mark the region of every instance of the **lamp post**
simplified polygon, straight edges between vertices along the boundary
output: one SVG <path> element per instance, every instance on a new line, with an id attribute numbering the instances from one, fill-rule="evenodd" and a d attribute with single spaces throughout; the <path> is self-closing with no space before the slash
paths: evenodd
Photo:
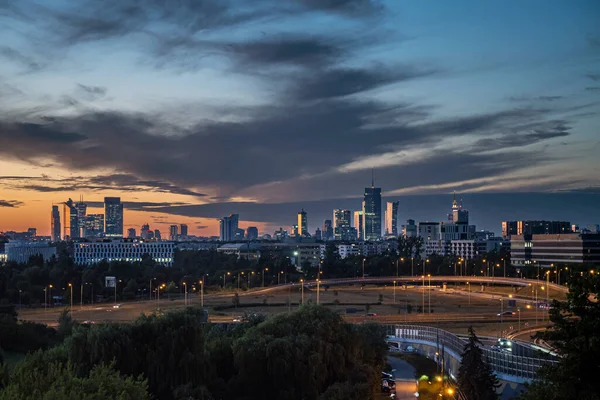
<path id="1" fill-rule="evenodd" d="M 520 312 L 521 312 L 520 308 L 517 309 L 518 313 L 518 328 L 519 332 L 521 328 L 521 316 Z"/>
<path id="2" fill-rule="evenodd" d="M 468 290 L 469 296 L 468 295 L 469 306 L 471 303 L 471 295 L 470 282 L 466 282 L 466 285 L 468 286 Z"/>
<path id="3" fill-rule="evenodd" d="M 501 260 L 503 261 L 504 273 L 504 278 L 506 278 L 506 259 L 502 258 Z"/>
<path id="4" fill-rule="evenodd" d="M 503 299 L 501 296 L 500 300 L 501 306 L 500 320 L 499 335 L 498 337 L 502 337 L 502 332 L 503 314 Z"/>
<path id="5" fill-rule="evenodd" d="M 319 305 L 320 301 L 320 279 L 315 280 L 317 281 L 317 305 Z"/>
<path id="6" fill-rule="evenodd" d="M 80 288 L 80 309 L 83 310 L 83 287 L 84 283 L 82 282 L 81 281 Z"/>
<path id="7" fill-rule="evenodd" d="M 262 287 L 266 286 L 265 285 L 264 280 L 265 271 L 268 271 L 268 268 L 263 268 L 262 275 Z"/>
<path id="8" fill-rule="evenodd" d="M 365 276 L 365 264 L 366 258 L 363 258 L 362 265 L 362 277 L 364 280 Z"/>
<path id="9" fill-rule="evenodd" d="M 187 306 L 187 286 L 186 282 L 182 282 L 182 283 L 184 287 L 184 305 Z"/>
<path id="10" fill-rule="evenodd" d="M 19 289 L 19 311 L 21 311 L 22 307 L 22 291 L 23 290 Z"/>
<path id="11" fill-rule="evenodd" d="M 396 304 L 396 282 L 394 279 L 393 284 L 393 303 Z"/>
<path id="12" fill-rule="evenodd" d="M 47 288 L 45 288 L 43 289 L 44 293 L 44 310 L 46 313 L 47 309 Z"/>
<path id="13" fill-rule="evenodd" d="M 203 287 L 204 283 L 203 280 L 201 280 L 199 281 L 200 285 L 200 290 L 201 306 L 203 309 L 204 305 L 204 293 Z"/>
<path id="14" fill-rule="evenodd" d="M 72 283 L 69 283 L 68 285 L 70 289 L 70 312 L 72 316 L 73 302 L 73 288 Z"/>
<path id="15" fill-rule="evenodd" d="M 423 274 L 422 277 L 422 314 L 424 314 L 424 310 L 425 310 L 424 306 L 425 300 L 425 291 L 424 280 L 425 276 Z"/>
<path id="16" fill-rule="evenodd" d="M 157 279 L 155 278 L 153 278 L 149 280 L 149 287 L 150 297 L 150 301 L 152 301 L 152 281 Z"/>
<path id="17" fill-rule="evenodd" d="M 304 280 L 302 279 L 300 279 L 301 287 L 301 303 L 303 306 L 304 302 Z"/>
<path id="18" fill-rule="evenodd" d="M 428 312 L 430 315 L 431 311 L 431 274 L 428 274 L 429 281 L 428 296 Z"/>
<path id="19" fill-rule="evenodd" d="M 52 291 L 51 291 L 53 287 L 54 286 L 50 284 L 49 287 L 49 293 L 48 300 L 50 308 L 52 307 Z"/>

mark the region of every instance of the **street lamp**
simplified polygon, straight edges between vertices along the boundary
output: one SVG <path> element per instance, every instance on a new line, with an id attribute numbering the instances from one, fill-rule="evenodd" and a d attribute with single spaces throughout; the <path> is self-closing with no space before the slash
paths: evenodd
<path id="1" fill-rule="evenodd" d="M 424 314 L 424 309 L 425 311 L 424 305 L 425 301 L 425 291 L 424 280 L 425 276 L 423 274 L 422 277 L 422 314 Z"/>
<path id="2" fill-rule="evenodd" d="M 149 289 L 150 297 L 150 301 L 152 301 L 152 281 L 157 279 L 155 278 L 151 278 L 149 281 Z"/>
<path id="3" fill-rule="evenodd" d="M 70 312 L 72 315 L 73 303 L 73 288 L 72 283 L 69 283 L 68 285 L 70 289 Z"/>
<path id="4" fill-rule="evenodd" d="M 411 257 L 411 276 L 414 276 L 414 257 Z"/>
<path id="5" fill-rule="evenodd" d="M 51 291 L 53 287 L 53 286 L 51 283 L 49 286 L 49 298 L 48 298 L 50 309 L 52 306 L 52 291 Z"/>
<path id="6" fill-rule="evenodd" d="M 201 302 L 201 306 L 203 309 L 204 305 L 204 291 L 203 289 L 204 281 L 202 280 L 199 281 L 201 292 L 200 290 Z"/>
<path id="7" fill-rule="evenodd" d="M 315 280 L 317 281 L 317 305 L 319 305 L 320 301 L 320 279 Z"/>
<path id="8" fill-rule="evenodd" d="M 520 315 L 521 309 L 519 308 L 517 309 L 518 313 L 518 328 L 519 332 L 521 328 L 521 313 Z"/>
<path id="9" fill-rule="evenodd" d="M 304 280 L 302 279 L 300 279 L 301 287 L 301 303 L 303 306 L 304 302 Z"/>
<path id="10" fill-rule="evenodd" d="M 83 281 L 81 281 L 80 286 L 80 309 L 83 310 L 83 289 L 84 285 Z"/>
<path id="11" fill-rule="evenodd" d="M 428 274 L 429 281 L 428 296 L 428 312 L 430 315 L 431 311 L 431 274 Z"/>
<path id="12" fill-rule="evenodd" d="M 363 258 L 362 265 L 362 277 L 364 280 L 365 276 L 365 264 L 366 258 Z"/>
<path id="13" fill-rule="evenodd" d="M 262 286 L 263 288 L 265 284 L 264 283 L 264 279 L 265 271 L 268 271 L 268 268 L 264 268 L 262 272 L 263 272 L 262 275 Z"/>
<path id="14" fill-rule="evenodd" d="M 22 291 L 23 290 L 19 289 L 19 312 L 21 312 L 22 306 Z"/>
<path id="15" fill-rule="evenodd" d="M 187 296 L 187 286 L 186 282 L 182 282 L 184 287 L 184 305 L 186 306 L 188 305 Z"/>
<path id="16" fill-rule="evenodd" d="M 471 295 L 470 282 L 466 282 L 466 285 L 468 286 L 468 290 L 469 296 L 468 295 L 469 302 L 469 306 L 471 303 Z"/>
<path id="17" fill-rule="evenodd" d="M 394 280 L 393 283 L 393 303 L 396 304 L 396 280 Z"/>
<path id="18" fill-rule="evenodd" d="M 157 310 L 160 311 L 160 289 L 166 287 L 166 284 L 163 284 L 157 287 Z"/>

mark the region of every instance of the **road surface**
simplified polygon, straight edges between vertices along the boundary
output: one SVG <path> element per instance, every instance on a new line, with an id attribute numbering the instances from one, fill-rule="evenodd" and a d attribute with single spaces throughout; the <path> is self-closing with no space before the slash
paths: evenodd
<path id="1" fill-rule="evenodd" d="M 415 399 L 416 383 L 414 368 L 407 362 L 397 357 L 388 357 L 388 361 L 394 371 L 393 372 L 396 384 L 396 395 L 395 399 L 406 400 L 411 399 Z"/>

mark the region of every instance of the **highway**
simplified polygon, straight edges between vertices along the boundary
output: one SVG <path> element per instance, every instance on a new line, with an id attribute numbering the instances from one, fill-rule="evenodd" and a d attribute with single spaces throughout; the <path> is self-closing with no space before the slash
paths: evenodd
<path id="1" fill-rule="evenodd" d="M 415 399 L 416 386 L 415 369 L 407 362 L 397 357 L 388 356 L 388 360 L 393 370 L 394 379 L 396 384 L 396 399 L 403 400 Z"/>

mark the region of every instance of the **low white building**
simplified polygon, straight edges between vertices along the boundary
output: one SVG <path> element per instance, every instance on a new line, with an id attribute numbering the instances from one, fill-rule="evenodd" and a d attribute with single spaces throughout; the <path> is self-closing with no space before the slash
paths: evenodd
<path id="1" fill-rule="evenodd" d="M 116 241 L 110 242 L 91 242 L 75 243 L 74 246 L 73 258 L 75 263 L 81 265 L 92 265 L 105 260 L 109 262 L 114 261 L 141 262 L 143 255 L 147 254 L 156 262 L 165 266 L 169 267 L 173 266 L 174 258 L 174 243 L 165 241 L 157 242 Z"/>
<path id="2" fill-rule="evenodd" d="M 341 259 L 345 259 L 345 258 L 354 256 L 358 256 L 361 254 L 362 248 L 361 250 L 361 245 L 356 243 L 352 243 L 348 244 L 341 244 L 337 245 L 338 253 Z"/>
<path id="3" fill-rule="evenodd" d="M 30 256 L 43 256 L 44 261 L 48 261 L 51 257 L 56 255 L 56 246 L 50 246 L 48 242 L 11 241 L 4 245 L 5 248 L 4 257 L 0 257 L 0 262 L 3 258 L 7 261 L 13 261 L 19 263 L 28 263 Z"/>
<path id="4" fill-rule="evenodd" d="M 238 259 L 243 258 L 254 260 L 260 258 L 259 246 L 249 243 L 229 243 L 221 246 L 217 249 L 217 252 L 230 255 L 235 255 Z"/>

